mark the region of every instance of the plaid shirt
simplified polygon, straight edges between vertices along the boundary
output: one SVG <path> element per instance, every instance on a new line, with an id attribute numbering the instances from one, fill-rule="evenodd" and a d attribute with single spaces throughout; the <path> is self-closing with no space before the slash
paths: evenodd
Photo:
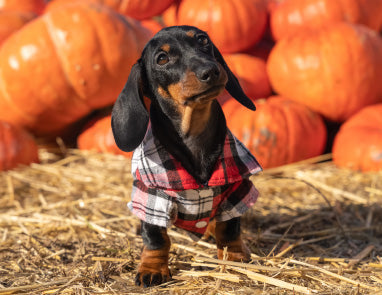
<path id="1" fill-rule="evenodd" d="M 132 200 L 128 205 L 132 212 L 145 222 L 163 227 L 167 227 L 173 224 L 195 234 L 198 238 L 204 233 L 211 217 L 215 217 L 217 221 L 225 221 L 240 216 L 256 202 L 258 192 L 249 179 L 251 175 L 261 171 L 261 167 L 253 156 L 238 139 L 233 136 L 228 129 L 222 154 L 218 159 L 213 172 L 208 182 L 204 185 L 197 182 L 172 155 L 168 153 L 152 133 L 150 125 L 146 135 L 140 146 L 134 152 L 132 160 L 132 170 L 134 178 L 132 196 Z"/>

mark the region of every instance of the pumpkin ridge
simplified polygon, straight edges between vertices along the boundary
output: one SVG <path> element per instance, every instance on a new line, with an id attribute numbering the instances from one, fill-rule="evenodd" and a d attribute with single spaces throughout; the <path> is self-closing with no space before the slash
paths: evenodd
<path id="1" fill-rule="evenodd" d="M 67 83 L 75 94 L 76 100 L 81 101 L 82 104 L 86 105 L 83 101 L 82 99 L 77 99 L 81 97 L 80 96 L 69 77 L 68 73 L 64 64 L 69 64 L 69 62 L 63 53 L 61 52 L 60 47 L 57 43 L 57 38 L 56 38 L 54 33 L 53 32 L 54 27 L 53 22 L 52 22 L 50 13 L 46 13 L 42 18 L 42 19 L 46 26 L 49 38 L 55 50 L 54 51 L 56 54 L 58 62 L 59 60 L 60 69 L 63 74 L 65 78 Z M 88 105 L 87 108 L 89 109 Z"/>
<path id="2" fill-rule="evenodd" d="M 7 143 L 7 147 L 4 149 L 5 155 L 5 163 L 4 168 L 7 169 L 11 168 L 12 161 L 17 155 L 18 144 L 17 144 L 19 136 L 18 134 L 12 136 L 11 128 L 6 128 L 3 132 L 3 136 L 2 140 Z"/>
<path id="3" fill-rule="evenodd" d="M 231 10 L 232 16 L 232 18 L 239 19 L 243 19 L 241 13 L 239 13 L 240 8 L 239 6 L 241 5 L 237 5 L 237 1 L 231 1 L 232 4 L 231 5 L 235 8 Z M 238 34 L 243 34 L 243 28 L 241 26 L 237 26 L 237 24 L 235 24 L 234 32 L 236 32 Z M 228 7 L 228 2 L 227 5 Z"/>
<path id="4" fill-rule="evenodd" d="M 4 82 L 3 73 L 3 72 L 0 67 L 0 88 L 1 100 L 5 101 L 5 104 L 16 112 L 18 116 L 23 118 L 24 119 L 29 122 L 33 121 L 33 116 L 28 114 L 25 112 L 24 112 L 15 104 L 6 88 L 6 86 Z M 4 103 L 0 103 L 1 105 Z"/>
<path id="5" fill-rule="evenodd" d="M 130 21 L 128 16 L 121 16 L 124 24 L 125 25 L 130 29 L 125 31 L 127 35 L 128 33 L 130 37 L 133 36 L 134 40 L 135 41 L 128 45 L 131 47 L 135 46 L 134 51 L 134 52 L 138 52 L 139 51 L 138 47 L 139 41 L 136 30 L 135 25 Z M 103 39 L 100 35 L 101 30 L 97 29 L 94 30 L 99 50 L 100 50 L 104 68 L 108 71 L 108 74 L 112 75 L 113 72 L 110 69 L 107 56 L 107 53 L 105 53 L 106 49 L 102 41 Z M 103 26 L 99 26 L 99 20 L 95 19 L 93 14 L 89 14 L 91 15 L 87 15 L 87 18 L 94 28 L 102 27 Z"/>
<path id="6" fill-rule="evenodd" d="M 323 85 L 329 85 L 335 80 L 334 73 L 332 69 L 332 65 L 330 61 L 326 58 L 325 59 L 326 54 L 326 50 L 323 48 L 316 48 L 315 54 L 317 55 L 320 62 L 320 64 L 322 68 L 322 77 L 324 77 L 325 81 Z M 318 43 L 326 46 L 332 44 L 334 40 L 330 40 L 328 39 L 332 36 L 328 34 L 323 34 L 328 38 L 326 42 L 325 41 L 325 36 L 323 39 L 322 34 L 318 36 L 319 40 Z M 333 112 L 333 108 L 335 108 L 335 103 L 334 105 L 333 100 L 328 100 L 326 103 L 327 107 Z M 327 87 L 323 86 L 322 86 L 323 88 L 321 92 L 321 95 L 326 96 L 327 94 Z M 319 111 L 319 109 L 316 105 L 316 102 L 315 105 L 310 107 L 315 111 Z M 326 30 L 326 27 L 321 30 Z M 329 87 L 330 90 L 333 87 Z"/>
<path id="7" fill-rule="evenodd" d="M 8 156 L 6 153 L 5 155 L 6 151 L 5 145 L 1 144 L 0 145 L 0 170 L 4 170 L 5 164 L 5 162 L 8 157 Z M 4 132 L 3 128 L 0 128 L 0 143 L 5 142 L 4 137 Z"/>
<path id="8" fill-rule="evenodd" d="M 368 52 L 370 54 L 363 54 L 364 59 L 362 63 L 353 55 L 354 64 L 358 64 L 358 66 L 362 68 L 358 71 L 364 73 L 368 72 L 373 71 L 369 76 L 373 76 L 378 77 L 378 68 L 367 66 L 373 63 L 373 60 L 377 59 L 380 53 L 376 53 L 376 48 L 371 41 L 371 38 L 367 37 L 367 38 L 362 35 L 362 31 L 357 28 L 353 26 L 352 30 L 357 40 L 360 39 L 360 44 L 362 41 L 362 47 L 360 50 L 364 53 Z M 366 88 L 367 94 L 363 96 L 370 101 L 367 102 L 370 104 L 375 103 L 375 100 L 370 100 L 370 97 L 378 97 L 378 94 L 373 94 L 375 88 L 368 87 Z M 357 75 L 357 77 L 353 75 L 352 77 L 356 80 L 351 82 L 359 86 L 357 87 L 364 88 L 362 85 L 367 85 L 368 81 L 364 76 L 361 81 Z M 353 99 L 348 102 L 354 104 L 356 109 L 358 110 L 346 115 L 350 116 L 353 115 L 361 108 L 362 108 L 357 101 L 356 97 L 352 96 Z M 354 44 L 350 44 L 349 48 L 355 48 Z M 354 53 L 353 51 L 349 50 L 349 52 Z M 367 65 L 365 61 L 365 60 L 367 60 Z"/>
<path id="9" fill-rule="evenodd" d="M 356 57 L 354 54 L 353 50 L 354 46 L 351 42 L 350 38 L 344 38 L 344 40 L 346 48 L 350 48 L 351 49 L 347 51 L 347 54 L 349 54 L 349 62 L 352 64 L 357 64 L 358 62 Z M 348 83 L 352 85 L 357 85 L 358 87 L 359 82 L 357 81 L 359 77 L 355 75 L 351 75 L 346 77 L 350 78 L 349 79 Z M 354 99 L 354 94 L 352 94 L 347 100 L 349 105 L 354 105 L 352 104 L 356 103 L 356 99 Z M 349 117 L 353 114 L 349 114 L 346 110 L 343 110 L 341 117 Z M 355 35 L 358 33 L 354 30 L 351 32 L 356 34 Z M 368 58 L 367 54 L 363 57 Z"/>
<path id="10" fill-rule="evenodd" d="M 17 148 L 17 144 L 15 146 L 15 141 L 17 142 L 17 137 L 20 136 L 16 133 L 15 132 L 12 139 L 12 132 L 9 132 L 11 128 L 11 126 L 7 123 L 4 124 L 4 121 L 0 121 L 3 126 L 1 126 L 1 130 L 0 145 L 5 147 L 4 148 L 1 152 L 0 150 L 1 155 L 4 155 L 1 168 L 0 171 L 2 170 L 6 170 L 10 169 L 12 165 L 11 165 L 13 160 L 17 153 L 15 150 Z M 6 146 L 1 143 L 7 143 L 7 146 Z"/>
<path id="11" fill-rule="evenodd" d="M 339 18 L 342 14 L 344 17 L 344 21 L 351 22 L 359 19 L 359 16 L 354 18 L 354 20 L 352 19 L 351 14 L 352 16 L 351 10 L 352 9 L 348 6 L 355 3 L 348 3 L 350 2 L 346 0 L 334 1 L 331 0 L 330 3 L 331 1 L 330 5 L 336 6 L 338 13 Z M 333 9 L 331 9 L 331 14 L 329 15 L 333 15 L 333 11 L 336 11 Z M 326 7 L 328 4 L 328 0 L 326 0 Z"/>
<path id="12" fill-rule="evenodd" d="M 353 50 L 353 46 L 351 43 L 351 38 L 344 38 L 345 34 L 338 34 L 337 31 L 334 35 L 331 30 L 328 34 L 324 34 L 331 38 L 331 40 L 325 40 L 325 36 L 321 34 L 321 44 L 325 44 L 324 42 L 326 41 L 328 45 L 331 44 L 340 38 L 344 40 L 342 42 L 344 48 L 350 48 L 346 52 L 346 57 L 345 64 L 355 64 L 354 60 L 356 60 Z M 353 95 L 349 95 L 348 93 L 344 94 L 343 92 L 337 92 L 337 99 L 332 99 L 330 104 L 331 112 L 336 112 L 336 107 L 335 100 L 339 99 L 341 101 L 347 101 L 350 106 L 353 101 Z M 325 73 L 327 76 L 327 81 L 332 82 L 338 79 L 338 74 L 335 70 L 331 69 Z M 346 75 L 346 84 L 356 85 L 356 79 L 353 74 L 352 76 Z M 340 112 L 337 113 L 340 118 L 346 118 L 348 114 L 346 109 L 342 108 Z M 331 83 L 326 92 L 331 92 L 336 86 L 332 83 Z M 352 34 L 353 32 L 352 30 L 348 30 L 348 27 L 343 27 L 348 34 Z M 342 79 L 341 83 L 342 85 L 344 82 Z M 340 61 L 344 62 L 344 58 Z M 321 60 L 325 60 L 323 57 Z M 326 96 L 329 93 L 325 93 Z M 345 94 L 348 97 L 344 97 Z M 341 66 L 338 64 L 339 68 Z M 343 77 L 339 78 L 343 79 Z"/>
<path id="13" fill-rule="evenodd" d="M 365 9 L 366 7 L 363 5 L 358 1 L 357 0 L 354 4 L 356 7 L 356 11 L 358 11 L 359 12 L 356 18 L 355 19 L 358 23 L 360 20 L 367 19 L 368 19 L 368 17 L 367 13 Z"/>
<path id="14" fill-rule="evenodd" d="M 213 20 L 213 12 L 215 8 L 217 10 L 219 8 L 220 8 L 220 14 L 222 9 L 221 7 L 220 7 L 214 8 L 214 0 L 208 0 L 208 6 L 209 4 L 208 13 L 208 28 L 212 28 L 213 32 L 215 27 L 216 26 L 213 26 L 214 21 Z M 208 34 L 211 35 L 215 35 L 215 32 L 212 33 L 207 31 Z"/>
<path id="15" fill-rule="evenodd" d="M 289 149 L 294 145 L 289 143 L 290 134 L 288 126 L 288 124 L 279 127 L 283 127 L 283 131 L 275 132 L 271 132 L 274 136 L 274 141 L 275 141 L 274 145 L 277 146 L 278 143 L 281 142 L 282 138 L 280 135 L 283 134 L 284 136 L 284 140 L 286 140 L 288 147 L 285 148 L 277 152 L 282 156 L 280 157 L 286 160 L 287 161 L 284 162 L 289 163 L 291 159 L 289 151 Z M 268 98 L 269 101 L 268 104 L 264 104 L 264 106 L 265 110 L 268 115 L 272 113 L 273 112 L 272 116 L 274 116 L 275 120 L 275 122 L 288 122 L 287 117 L 282 107 L 276 102 L 274 104 L 274 100 L 272 98 Z M 272 157 L 273 153 L 275 152 L 272 146 L 272 153 L 269 154 L 269 157 Z M 268 161 L 272 162 L 272 158 L 269 158 Z M 281 143 L 285 145 L 285 141 Z"/>
<path id="16" fill-rule="evenodd" d="M 289 146 L 288 145 L 288 150 L 292 151 L 290 153 L 286 153 L 287 162 L 289 163 L 293 162 L 293 160 L 297 154 L 297 150 L 293 147 L 297 146 L 296 138 L 295 133 L 295 128 L 297 128 L 295 122 L 295 120 L 293 120 L 293 116 L 285 109 L 283 109 L 279 107 L 281 115 L 283 116 L 285 122 L 287 122 L 286 127 L 290 127 L 291 126 L 296 127 L 294 128 L 285 128 L 286 138 L 286 140 Z M 289 104 L 288 109 L 290 108 L 294 108 L 294 105 Z M 300 119 L 299 117 L 296 119 Z M 300 121 L 301 124 L 301 120 L 297 120 Z"/>
<path id="17" fill-rule="evenodd" d="M 95 29 L 94 31 L 95 41 L 98 45 L 99 54 L 102 62 L 103 74 L 99 77 L 102 83 L 113 83 L 113 80 L 124 75 L 126 80 L 130 71 L 125 71 L 118 67 L 119 71 L 115 70 L 116 66 L 115 57 L 113 58 L 114 51 L 120 52 L 123 46 L 123 50 L 128 44 L 128 52 L 124 52 L 124 55 L 129 57 L 129 59 L 134 61 L 130 66 L 130 68 L 139 57 L 140 53 L 149 39 L 147 35 L 148 30 L 141 26 L 141 24 L 135 19 L 128 16 L 123 16 L 114 11 L 110 10 L 114 18 L 118 18 L 109 26 L 117 27 L 121 25 L 124 25 L 124 31 L 116 33 L 116 35 L 121 34 L 124 41 L 118 44 L 119 48 L 111 48 L 109 44 L 102 40 L 106 40 L 105 35 L 107 32 L 104 25 L 99 20 L 96 14 L 88 14 L 87 18 Z M 101 106 L 99 103 L 96 105 L 92 104 L 93 100 L 92 101 L 88 101 L 90 105 L 95 108 L 100 108 L 105 107 L 105 100 L 102 100 Z M 110 99 L 106 104 L 106 105 L 110 105 Z"/>
<path id="18" fill-rule="evenodd" d="M 71 100 L 75 100 L 87 109 L 87 112 L 90 112 L 92 108 L 87 102 L 88 97 L 89 95 L 86 90 L 81 94 L 80 88 L 75 86 L 75 80 L 70 78 L 69 72 L 71 63 L 69 59 L 60 50 L 61 46 L 57 44 L 58 40 L 55 36 L 57 35 L 52 30 L 56 27 L 51 20 L 51 16 L 49 14 L 49 18 L 46 23 L 48 26 L 47 28 L 49 33 L 48 34 L 54 46 L 56 53 L 58 59 L 61 66 L 62 72 L 64 75 L 66 80 L 75 94 Z M 102 47 L 99 41 L 99 36 L 97 30 L 95 29 L 94 22 L 88 13 L 84 13 L 83 9 L 78 10 L 81 14 L 81 18 L 86 20 L 88 24 L 91 23 L 91 30 L 93 34 L 96 38 L 94 38 L 98 45 L 98 48 L 102 48 Z M 100 56 L 102 58 L 105 56 L 101 53 Z M 89 7 L 92 8 L 96 6 L 92 5 Z M 81 5 L 78 6 L 82 9 Z"/>
<path id="19" fill-rule="evenodd" d="M 119 3 L 118 11 L 122 12 L 126 11 L 129 3 L 129 0 L 120 0 Z"/>
<path id="20" fill-rule="evenodd" d="M 123 21 L 126 26 L 130 29 L 125 32 L 128 33 L 130 38 L 133 39 L 133 43 L 132 41 L 130 45 L 129 43 L 129 47 L 133 47 L 134 45 L 134 52 L 139 52 L 143 49 L 145 44 L 141 45 L 143 46 L 142 48 L 138 48 L 141 47 L 138 45 L 142 43 L 143 42 L 139 39 L 138 34 L 139 34 L 136 29 L 136 24 L 133 22 L 136 20 L 132 19 L 128 19 L 128 17 L 123 17 Z M 105 64 L 105 68 L 108 68 L 108 63 L 106 61 Z M 108 69 L 110 74 L 113 74 L 111 73 L 113 72 Z M 98 31 L 97 33 L 97 37 L 99 38 Z M 101 50 L 105 48 L 101 47 Z M 93 20 L 93 22 L 97 22 L 95 21 Z M 102 42 L 99 43 L 102 44 Z"/>
<path id="21" fill-rule="evenodd" d="M 103 68 L 108 71 L 109 74 L 111 74 L 110 68 L 108 66 L 106 55 L 104 51 L 104 47 L 102 42 L 101 39 L 100 34 L 98 29 L 94 29 L 94 36 L 96 36 L 96 38 L 95 39 L 98 45 L 98 48 L 100 52 L 101 59 L 103 62 Z M 97 28 L 97 20 L 94 20 L 92 16 L 93 15 L 86 15 L 87 20 L 91 23 L 94 28 Z"/>

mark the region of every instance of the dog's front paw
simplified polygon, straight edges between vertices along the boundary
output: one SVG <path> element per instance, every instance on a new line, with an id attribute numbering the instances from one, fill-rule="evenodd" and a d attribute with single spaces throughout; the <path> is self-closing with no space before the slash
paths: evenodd
<path id="1" fill-rule="evenodd" d="M 159 285 L 168 281 L 171 279 L 171 274 L 167 265 L 164 265 L 154 269 L 154 267 L 150 267 L 146 268 L 141 266 L 139 269 L 135 279 L 135 283 L 137 286 L 141 286 L 145 288 L 153 286 Z"/>
<path id="2" fill-rule="evenodd" d="M 251 258 L 251 252 L 245 243 L 240 239 L 237 240 L 229 242 L 224 246 L 227 247 L 227 255 L 226 260 L 230 261 L 243 262 L 249 262 Z M 218 259 L 224 259 L 224 249 L 218 248 Z"/>
<path id="3" fill-rule="evenodd" d="M 171 274 L 168 267 L 168 250 L 150 250 L 144 249 L 142 253 L 141 260 L 135 280 L 135 284 L 142 287 L 147 288 L 147 287 L 159 285 L 168 281 L 171 279 Z"/>

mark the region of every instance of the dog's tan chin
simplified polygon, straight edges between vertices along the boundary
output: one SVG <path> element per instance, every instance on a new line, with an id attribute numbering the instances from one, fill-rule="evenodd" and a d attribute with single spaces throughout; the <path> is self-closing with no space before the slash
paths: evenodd
<path id="1" fill-rule="evenodd" d="M 208 103 L 215 99 L 223 92 L 224 88 L 224 86 L 214 86 L 209 89 L 198 94 L 194 95 L 186 100 L 185 101 L 185 105 L 189 105 L 195 103 L 203 104 Z"/>

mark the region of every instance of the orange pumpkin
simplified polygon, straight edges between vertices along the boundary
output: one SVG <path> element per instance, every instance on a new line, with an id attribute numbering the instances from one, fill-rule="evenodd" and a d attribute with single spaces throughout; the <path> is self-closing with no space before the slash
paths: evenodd
<path id="1" fill-rule="evenodd" d="M 0 50 L 0 66 L 1 70 L 0 85 L 0 118 L 18 125 L 25 126 L 36 134 L 53 135 L 58 131 L 87 114 L 92 110 L 112 104 L 115 100 L 125 84 L 131 68 L 138 58 L 144 45 L 150 37 L 150 33 L 135 21 L 123 18 L 109 8 L 91 4 L 66 5 L 59 9 L 49 11 L 34 21 L 29 23 L 5 41 Z"/>
<path id="2" fill-rule="evenodd" d="M 45 0 L 4 0 L 0 1 L 0 10 L 3 11 L 11 11 L 28 12 L 32 12 L 37 14 L 41 14 L 43 11 L 45 7 Z"/>
<path id="3" fill-rule="evenodd" d="M 232 132 L 255 156 L 263 168 L 270 168 L 306 159 L 312 157 L 320 155 L 324 151 L 326 140 L 326 127 L 321 117 L 301 104 L 281 97 L 274 96 L 264 100 L 259 100 L 255 102 L 257 109 L 255 112 L 249 110 L 241 106 L 233 99 L 226 102 L 223 106 L 223 110 L 225 114 L 228 126 Z"/>
<path id="4" fill-rule="evenodd" d="M 37 14 L 30 12 L 6 11 L 1 11 L 0 9 L 0 46 L 4 41 L 5 39 L 13 33 L 18 30 L 28 22 L 37 16 L 35 15 Z"/>
<path id="5" fill-rule="evenodd" d="M 180 4 L 177 17 L 178 25 L 193 25 L 207 32 L 218 49 L 224 53 L 230 53 L 242 51 L 248 49 L 261 39 L 266 29 L 267 17 L 267 10 L 265 0 L 183 0 Z"/>
<path id="6" fill-rule="evenodd" d="M 232 71 L 238 79 L 241 86 L 248 97 L 252 99 L 265 98 L 271 95 L 272 90 L 270 84 L 268 76 L 266 70 L 266 64 L 264 60 L 248 54 L 237 53 L 233 54 L 225 54 L 224 58 L 227 64 Z"/>
<path id="7" fill-rule="evenodd" d="M 363 171 L 382 171 L 382 104 L 377 104 L 371 106 L 365 107 L 345 122 L 341 127 L 335 138 L 333 148 L 333 161 L 337 166 Z"/>
<path id="8" fill-rule="evenodd" d="M 299 30 L 303 30 L 307 28 L 313 29 L 317 29 L 329 23 L 340 21 L 363 24 L 378 32 L 382 27 L 382 1 L 380 0 L 293 0 L 287 0 L 274 7 L 271 14 L 271 19 L 270 23 L 272 32 L 275 39 L 278 40 L 287 36 L 296 34 Z"/>
<path id="9" fill-rule="evenodd" d="M 49 5 L 49 10 L 53 8 L 59 7 L 68 3 L 79 2 L 87 2 L 104 5 L 112 8 L 116 11 L 124 15 L 140 20 L 147 19 L 160 14 L 165 10 L 172 4 L 174 0 L 162 0 L 158 1 L 148 0 L 53 0 Z"/>
<path id="10" fill-rule="evenodd" d="M 381 79 L 382 75 L 382 40 L 376 32 L 364 26 L 346 23 L 337 23 L 319 30 L 304 30 L 294 36 L 278 41 L 272 50 L 267 63 L 267 68 L 272 87 L 278 94 L 298 101 L 305 104 L 314 110 L 322 114 L 331 120 L 340 122 L 344 121 L 364 106 L 380 101 L 382 93 Z"/>
<path id="11" fill-rule="evenodd" d="M 128 158 L 131 158 L 133 152 L 124 152 L 119 149 L 116 144 L 114 138 L 111 127 L 111 117 L 110 115 L 103 118 L 94 121 L 88 125 L 82 133 L 78 136 L 77 141 L 77 145 L 79 149 L 84 150 L 93 150 L 97 152 L 105 153 L 109 153 L 118 155 L 122 155 Z"/>
<path id="12" fill-rule="evenodd" d="M 0 171 L 8 170 L 16 167 L 19 165 L 27 165 L 31 163 L 36 163 L 39 161 L 37 144 L 31 135 L 21 128 L 4 121 L 0 121 Z"/>
<path id="13" fill-rule="evenodd" d="M 177 18 L 179 7 L 181 0 L 175 0 L 171 6 L 165 10 L 162 14 L 162 19 L 166 27 L 167 26 L 174 26 L 178 24 Z"/>

